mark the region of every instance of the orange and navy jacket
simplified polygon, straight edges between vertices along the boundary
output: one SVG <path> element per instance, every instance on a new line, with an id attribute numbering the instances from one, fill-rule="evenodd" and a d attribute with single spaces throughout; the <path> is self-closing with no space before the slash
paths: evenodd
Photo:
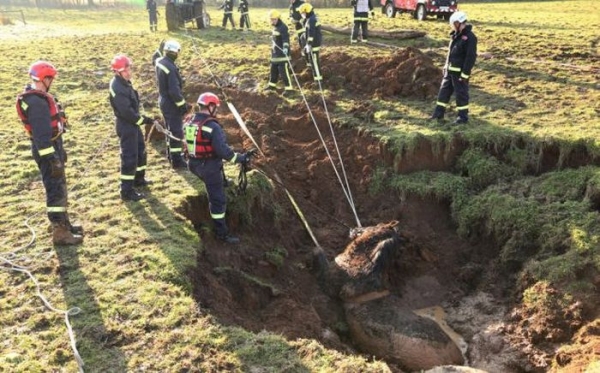
<path id="1" fill-rule="evenodd" d="M 32 140 L 40 156 L 53 156 L 54 152 L 53 141 L 59 138 L 64 131 L 64 126 L 66 119 L 64 113 L 52 95 L 46 92 L 34 89 L 28 85 L 23 92 L 17 96 L 16 105 L 17 113 L 24 126 L 25 131 Z"/>

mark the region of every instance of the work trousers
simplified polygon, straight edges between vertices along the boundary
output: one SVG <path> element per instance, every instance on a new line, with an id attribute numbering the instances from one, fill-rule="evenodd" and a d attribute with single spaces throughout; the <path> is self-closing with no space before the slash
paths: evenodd
<path id="1" fill-rule="evenodd" d="M 309 63 L 308 61 L 308 63 L 311 69 L 313 76 L 314 81 L 321 81 L 322 79 L 320 63 L 319 54 L 319 47 L 317 47 L 312 49 L 312 51 L 308 56 Z"/>
<path id="2" fill-rule="evenodd" d="M 299 21 L 295 23 L 294 24 L 298 41 L 300 49 L 302 52 L 305 45 L 306 39 L 305 34 L 306 36 L 306 31 L 304 25 Z"/>
<path id="3" fill-rule="evenodd" d="M 368 12 L 354 12 L 354 23 L 352 31 L 351 39 L 351 43 L 355 43 L 358 42 L 358 36 L 361 35 L 361 42 L 368 42 Z"/>
<path id="4" fill-rule="evenodd" d="M 183 139 L 183 121 L 182 114 L 176 106 L 167 101 L 161 101 L 160 108 L 164 118 L 166 126 L 173 136 L 179 139 Z M 172 165 L 178 166 L 184 163 L 182 153 L 183 151 L 182 142 L 166 136 L 167 150 L 167 156 Z"/>
<path id="5" fill-rule="evenodd" d="M 227 204 L 224 184 L 223 165 L 221 159 L 212 159 L 204 160 L 191 157 L 188 163 L 189 170 L 204 182 L 208 197 L 210 213 L 214 226 L 216 236 L 225 236 L 229 233 L 225 218 L 226 208 Z"/>
<path id="6" fill-rule="evenodd" d="M 450 99 L 453 93 L 456 95 L 456 104 L 459 118 L 466 120 L 468 120 L 469 98 L 469 89 L 468 80 L 460 79 L 460 75 L 446 73 L 443 78 L 440 89 L 439 91 L 434 114 L 443 117 L 446 109 L 449 105 Z"/>
<path id="7" fill-rule="evenodd" d="M 51 164 L 52 156 L 41 157 L 33 141 L 31 149 L 33 157 L 40 171 L 46 195 L 47 216 L 50 222 L 57 223 L 68 223 L 67 206 L 67 192 L 66 177 L 64 173 L 58 177 L 52 177 L 52 168 Z M 56 155 L 62 164 L 64 169 L 67 158 L 66 152 L 63 147 L 62 138 L 61 136 L 52 143 Z"/>
<path id="8" fill-rule="evenodd" d="M 225 28 L 227 24 L 227 21 L 230 21 L 233 29 L 236 27 L 234 21 L 233 16 L 231 12 L 225 12 L 223 18 L 222 23 L 222 27 Z"/>
<path id="9" fill-rule="evenodd" d="M 155 12 L 149 11 L 149 18 L 150 30 L 152 31 L 156 31 L 157 27 L 157 13 L 158 12 L 154 11 Z"/>
<path id="10" fill-rule="evenodd" d="M 288 62 L 272 62 L 271 61 L 269 87 L 276 87 L 280 74 L 285 86 L 285 90 L 293 90 L 291 82 L 291 77 L 290 70 Z"/>
<path id="11" fill-rule="evenodd" d="M 240 22 L 240 29 L 244 29 L 245 26 L 249 31 L 250 27 L 250 22 L 249 15 L 247 12 L 241 14 L 239 24 Z"/>
<path id="12" fill-rule="evenodd" d="M 117 135 L 120 141 L 121 175 L 121 192 L 127 192 L 133 189 L 134 181 L 141 181 L 145 179 L 145 173 L 147 165 L 147 157 L 144 140 L 144 136 L 140 126 L 117 121 L 116 128 Z"/>

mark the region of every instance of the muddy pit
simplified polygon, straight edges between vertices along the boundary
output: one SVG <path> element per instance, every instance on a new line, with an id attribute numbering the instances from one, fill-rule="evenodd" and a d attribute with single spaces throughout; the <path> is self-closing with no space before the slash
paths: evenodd
<path id="1" fill-rule="evenodd" d="M 536 356 L 536 349 L 512 346 L 506 337 L 506 317 L 514 281 L 501 274 L 495 266 L 496 248 L 493 242 L 468 242 L 458 237 L 451 219 L 447 201 L 426 200 L 389 191 L 369 193 L 369 184 L 376 166 L 387 166 L 401 173 L 422 169 L 452 171 L 454 155 L 435 157 L 427 144 L 420 145 L 410 157 L 397 158 L 375 139 L 342 127 L 335 127 L 336 137 L 343 159 L 358 217 L 364 227 L 398 220 L 401 234 L 408 240 L 390 260 L 389 291 L 395 298 L 395 306 L 417 311 L 421 315 L 446 313 L 448 322 L 469 344 L 457 340 L 468 365 L 491 371 L 516 372 L 543 372 L 552 356 Z M 331 348 L 348 353 L 368 353 L 369 348 L 360 347 L 350 335 L 342 299 L 326 292 L 319 284 L 314 252 L 315 246 L 280 185 L 276 183 L 271 201 L 256 203 L 251 207 L 252 224 L 236 213 L 228 212 L 230 230 L 241 237 L 241 245 L 229 246 L 214 240 L 204 227 L 210 224 L 206 195 L 189 199 L 179 210 L 197 227 L 203 243 L 195 271 L 191 273 L 196 301 L 223 324 L 239 326 L 255 332 L 265 330 L 282 335 L 289 339 L 314 338 Z M 254 160 L 254 166 L 273 178 L 276 173 L 298 203 L 328 260 L 332 261 L 350 242 L 349 231 L 358 225 L 304 104 L 300 102 L 283 104 L 281 96 L 240 90 L 230 86 L 226 91 L 266 156 Z M 227 133 L 230 144 L 237 149 L 254 147 L 227 110 L 221 110 L 219 118 Z M 313 114 L 332 154 L 335 150 L 324 110 L 315 100 Z M 339 60 L 338 71 L 352 84 L 354 78 L 348 73 L 358 61 L 343 63 Z M 427 67 L 430 60 L 420 52 L 408 51 L 419 61 L 411 63 Z M 387 361 L 394 372 L 408 371 L 405 366 L 378 355 Z M 210 84 L 196 82 L 192 94 L 211 89 Z M 373 73 L 383 64 L 395 61 L 394 57 L 373 65 Z M 396 91 L 392 94 L 414 95 L 414 90 Z M 420 92 L 428 85 L 421 81 L 415 89 Z M 437 87 L 440 79 L 437 75 L 429 82 Z M 455 143 L 456 156 L 464 146 Z M 303 81 L 311 78 L 305 71 Z"/>

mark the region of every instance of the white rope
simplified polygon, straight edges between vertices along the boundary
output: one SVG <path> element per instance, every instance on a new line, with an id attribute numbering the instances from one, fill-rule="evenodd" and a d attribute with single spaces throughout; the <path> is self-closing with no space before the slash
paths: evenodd
<path id="1" fill-rule="evenodd" d="M 286 56 L 289 66 L 295 81 L 309 114 L 328 157 L 331 163 L 337 178 L 342 188 L 342 190 L 350 206 L 356 221 L 358 227 L 362 227 L 362 226 L 358 217 L 353 199 L 351 195 L 349 186 L 342 160 L 339 150 L 331 121 L 325 102 L 324 96 L 319 81 L 320 92 L 325 108 L 331 132 L 342 168 L 347 186 L 344 184 L 337 168 L 316 121 L 298 78 L 292 66 L 289 56 Z M 278 49 L 283 50 L 277 46 Z"/>
<path id="2" fill-rule="evenodd" d="M 161 123 L 155 120 L 152 127 L 151 126 L 151 131 L 148 133 L 151 134 L 153 130 L 154 129 L 155 129 L 159 132 L 164 134 L 170 138 L 174 140 L 183 142 L 185 140 L 175 137 L 172 133 L 172 132 L 167 129 L 160 124 Z"/>
<path id="3" fill-rule="evenodd" d="M 40 211 L 30 216 L 24 221 L 24 225 L 31 231 L 31 238 L 28 243 L 12 251 L 4 253 L 0 257 L 1 262 L 0 269 L 18 272 L 26 274 L 35 285 L 36 289 L 36 295 L 43 303 L 48 310 L 64 315 L 64 320 L 70 340 L 70 345 L 77 363 L 79 372 L 83 373 L 84 362 L 77 348 L 77 343 L 73 329 L 69 317 L 77 314 L 81 312 L 80 307 L 74 307 L 64 310 L 54 307 L 41 292 L 41 288 L 39 283 L 28 267 L 22 266 L 15 263 L 19 257 L 17 257 L 17 253 L 30 247 L 35 243 L 37 236 L 34 228 L 29 223 L 29 221 L 40 214 Z M 76 183 L 71 186 L 69 192 L 82 182 L 84 177 L 98 157 L 93 157 L 84 170 L 81 177 L 78 178 Z M 94 154 L 100 154 L 106 146 L 112 135 L 109 135 L 101 144 Z M 22 255 L 21 260 L 29 261 L 28 257 Z"/>

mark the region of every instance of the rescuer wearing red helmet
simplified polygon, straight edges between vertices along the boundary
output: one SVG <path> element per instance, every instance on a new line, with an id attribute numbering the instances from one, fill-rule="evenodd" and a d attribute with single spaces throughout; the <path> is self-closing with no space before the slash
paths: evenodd
<path id="1" fill-rule="evenodd" d="M 239 238 L 230 234 L 225 219 L 226 208 L 225 181 L 223 167 L 223 160 L 235 163 L 247 163 L 255 151 L 252 150 L 246 153 L 235 153 L 228 144 L 223 130 L 216 119 L 216 113 L 220 104 L 220 100 L 215 94 L 208 92 L 200 95 L 197 101 L 200 111 L 193 116 L 184 126 L 186 152 L 189 158 L 188 163 L 189 170 L 204 182 L 208 196 L 210 213 L 214 226 L 216 237 L 227 243 L 239 243 Z"/>
<path id="2" fill-rule="evenodd" d="M 26 86 L 25 91 L 17 96 L 16 109 L 19 117 L 24 125 L 25 130 L 31 141 L 32 154 L 40 171 L 46 194 L 47 215 L 52 225 L 53 241 L 54 245 L 71 245 L 83 243 L 83 229 L 79 226 L 74 226 L 70 223 L 67 211 L 67 190 L 65 173 L 66 153 L 63 147 L 62 135 L 66 124 L 66 118 L 60 106 L 52 95 L 48 92 L 52 83 L 57 75 L 57 69 L 47 61 L 37 61 L 30 66 L 29 73 L 32 83 Z"/>
<path id="3" fill-rule="evenodd" d="M 120 196 L 124 201 L 139 201 L 145 197 L 133 187 L 145 187 L 152 183 L 144 177 L 147 165 L 147 157 L 143 133 L 140 127 L 146 124 L 151 124 L 155 121 L 149 117 L 139 114 L 139 95 L 132 85 L 131 80 L 131 72 L 132 60 L 125 55 L 119 53 L 111 60 L 111 67 L 114 73 L 109 85 L 109 100 L 114 112 L 116 120 L 116 132 L 120 140 L 121 173 Z"/>

